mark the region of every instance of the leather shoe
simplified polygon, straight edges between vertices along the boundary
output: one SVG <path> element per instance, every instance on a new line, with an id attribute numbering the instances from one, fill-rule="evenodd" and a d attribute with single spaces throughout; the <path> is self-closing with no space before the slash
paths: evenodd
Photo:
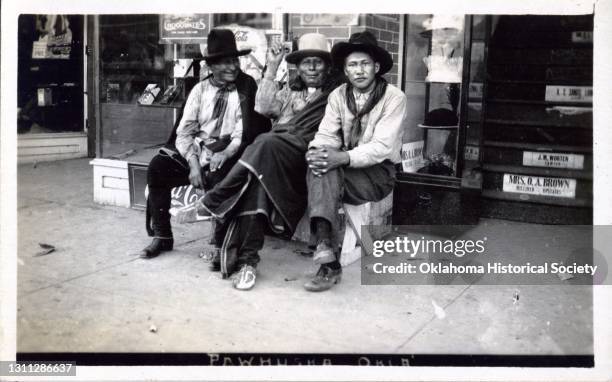
<path id="1" fill-rule="evenodd" d="M 312 279 L 308 281 L 304 284 L 304 288 L 308 291 L 314 292 L 318 292 L 328 290 L 341 281 L 342 270 L 341 268 L 333 269 L 326 265 L 321 265 L 316 275 Z"/>
<path id="2" fill-rule="evenodd" d="M 150 244 L 141 251 L 140 257 L 146 259 L 150 259 L 158 256 L 162 252 L 167 251 L 171 251 L 173 248 L 173 238 L 168 239 L 154 238 Z"/>

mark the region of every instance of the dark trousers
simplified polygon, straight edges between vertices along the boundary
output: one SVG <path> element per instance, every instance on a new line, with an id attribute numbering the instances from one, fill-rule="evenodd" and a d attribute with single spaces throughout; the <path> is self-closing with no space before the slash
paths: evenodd
<path id="1" fill-rule="evenodd" d="M 236 248 L 236 266 L 238 270 L 244 264 L 256 267 L 260 260 L 259 251 L 263 248 L 265 237 L 265 228 L 268 223 L 264 214 L 255 214 L 253 215 L 246 215 L 238 216 L 233 218 L 233 231 L 226 237 L 227 243 L 227 247 L 232 248 Z"/>
<path id="2" fill-rule="evenodd" d="M 373 201 L 379 201 L 392 192 L 395 182 L 395 167 L 389 160 L 379 164 L 364 168 L 348 168 L 339 167 L 320 176 L 315 176 L 310 169 L 307 174 L 308 198 L 308 207 L 311 229 L 311 235 L 316 234 L 313 219 L 320 218 L 327 220 L 331 225 L 332 243 L 336 249 L 340 243 L 338 228 L 340 224 L 340 216 L 338 211 L 342 203 L 358 205 Z"/>
<path id="3" fill-rule="evenodd" d="M 180 186 L 189 185 L 189 165 L 182 157 L 163 154 L 158 154 L 153 158 L 149 164 L 147 175 L 147 180 L 149 192 L 147 206 L 151 219 L 151 226 L 154 236 L 160 238 L 172 238 L 172 233 L 170 221 L 171 189 Z M 208 168 L 202 169 L 202 175 L 205 185 L 205 189 L 209 189 L 222 180 L 232 167 L 238 161 L 238 156 L 235 156 L 227 160 L 221 168 L 214 172 L 208 171 Z M 224 238 L 227 225 L 223 224 L 218 221 L 213 221 L 214 231 L 211 243 L 220 246 Z"/>

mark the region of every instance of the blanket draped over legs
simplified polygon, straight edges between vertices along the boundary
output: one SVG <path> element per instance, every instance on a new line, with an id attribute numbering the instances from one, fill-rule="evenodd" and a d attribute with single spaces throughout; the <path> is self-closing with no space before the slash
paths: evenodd
<path id="1" fill-rule="evenodd" d="M 265 220 L 273 231 L 290 238 L 306 209 L 307 203 L 306 169 L 305 154 L 322 118 L 327 102 L 327 93 L 310 104 L 290 121 L 285 124 L 274 126 L 272 131 L 258 136 L 254 142 L 246 148 L 240 159 L 224 179 L 213 188 L 201 201 L 203 205 L 212 215 L 229 223 L 221 253 L 221 270 L 224 277 L 229 276 L 239 266 L 245 263 L 253 265 L 259 260 L 256 252 L 262 248 L 264 237 L 259 222 Z"/>

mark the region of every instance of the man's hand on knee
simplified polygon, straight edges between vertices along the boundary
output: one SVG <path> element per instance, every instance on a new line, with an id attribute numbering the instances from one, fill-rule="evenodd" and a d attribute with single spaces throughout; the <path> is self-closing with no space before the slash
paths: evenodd
<path id="1" fill-rule="evenodd" d="M 338 149 L 328 148 L 311 148 L 306 154 L 306 160 L 311 170 L 315 176 L 320 176 L 335 168 L 347 165 L 350 161 L 349 154 L 346 152 Z"/>
<path id="2" fill-rule="evenodd" d="M 192 186 L 196 188 L 203 188 L 203 178 L 202 178 L 200 166 L 198 158 L 195 154 L 189 158 L 188 162 L 189 164 L 190 170 L 188 178 Z"/>

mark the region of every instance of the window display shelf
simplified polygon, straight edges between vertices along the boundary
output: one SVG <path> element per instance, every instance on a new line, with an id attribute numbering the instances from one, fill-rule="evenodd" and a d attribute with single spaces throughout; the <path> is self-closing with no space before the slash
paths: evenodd
<path id="1" fill-rule="evenodd" d="M 483 141 L 483 146 L 506 148 L 523 149 L 528 150 L 543 151 L 560 152 L 564 152 L 591 153 L 592 150 L 590 148 L 582 146 L 561 145 L 555 144 L 539 144 L 524 142 L 525 143 L 511 142 L 498 141 L 490 140 Z"/>
<path id="2" fill-rule="evenodd" d="M 184 101 L 182 100 L 178 102 L 173 102 L 168 104 L 164 104 L 154 103 L 149 105 L 143 104 L 138 104 L 138 106 L 152 108 L 169 108 L 180 109 L 182 106 Z"/>
<path id="3" fill-rule="evenodd" d="M 592 102 L 588 102 L 576 101 L 575 102 L 569 101 L 552 101 L 532 100 L 510 99 L 490 99 L 486 102 L 491 103 L 511 104 L 532 105 L 558 106 L 573 106 L 588 107 L 592 107 Z"/>
<path id="4" fill-rule="evenodd" d="M 557 127 L 577 129 L 592 130 L 592 125 L 588 124 L 567 123 L 562 125 L 544 121 L 532 120 L 522 120 L 498 119 L 486 118 L 485 123 L 493 125 L 520 126 L 531 127 L 535 128 L 546 127 L 556 128 Z"/>
<path id="5" fill-rule="evenodd" d="M 140 71 L 145 73 L 154 74 L 165 75 L 167 72 L 165 64 L 160 68 L 156 68 L 151 65 L 144 64 L 143 62 L 109 62 L 105 63 L 103 62 L 101 66 L 103 70 L 110 70 L 133 71 Z"/>
<path id="6" fill-rule="evenodd" d="M 491 84 L 508 84 L 531 85 L 545 85 L 552 84 L 562 86 L 592 86 L 592 81 L 561 80 L 515 80 L 499 79 L 491 78 L 487 81 Z"/>
<path id="7" fill-rule="evenodd" d="M 591 180 L 593 179 L 591 171 L 578 170 L 535 167 L 528 167 L 520 165 L 496 164 L 483 164 L 481 168 L 486 171 L 495 172 L 512 173 L 516 173 L 528 175 L 546 176 L 559 177 L 566 177 Z"/>

